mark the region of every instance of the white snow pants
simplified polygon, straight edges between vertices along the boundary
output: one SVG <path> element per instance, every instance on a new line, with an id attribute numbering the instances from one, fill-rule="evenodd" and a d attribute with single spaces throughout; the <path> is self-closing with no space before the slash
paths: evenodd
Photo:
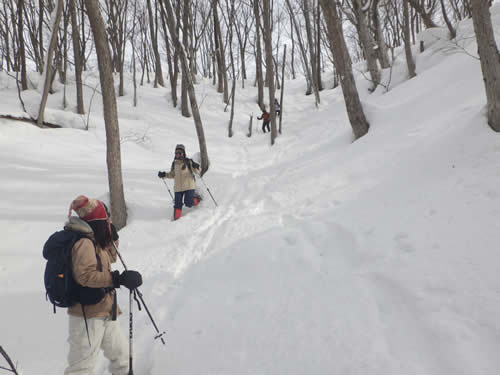
<path id="1" fill-rule="evenodd" d="M 84 318 L 69 315 L 69 334 L 68 341 L 69 345 L 68 362 L 68 366 L 63 375 L 93 375 L 94 368 L 101 348 L 105 357 L 110 360 L 109 370 L 112 375 L 127 375 L 129 368 L 128 343 L 119 326 L 118 320 L 112 322 L 111 318 L 93 318 L 87 319 L 88 328 L 91 345 L 89 347 L 89 343 Z"/>

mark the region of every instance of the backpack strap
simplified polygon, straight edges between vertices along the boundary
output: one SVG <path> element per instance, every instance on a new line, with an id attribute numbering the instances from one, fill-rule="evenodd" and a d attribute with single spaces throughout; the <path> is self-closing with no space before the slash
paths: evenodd
<path id="1" fill-rule="evenodd" d="M 191 159 L 186 158 L 185 161 L 185 163 L 188 167 L 189 171 L 190 171 L 192 176 L 194 180 L 196 180 L 195 175 L 192 169 L 194 164 L 195 169 L 196 168 L 199 168 L 199 165 Z"/>

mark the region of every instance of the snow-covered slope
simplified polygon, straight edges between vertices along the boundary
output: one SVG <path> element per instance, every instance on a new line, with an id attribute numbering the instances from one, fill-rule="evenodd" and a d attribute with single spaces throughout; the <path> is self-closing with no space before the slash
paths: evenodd
<path id="1" fill-rule="evenodd" d="M 431 44 L 423 54 L 416 53 L 417 77 L 407 82 L 402 53 L 392 71 L 384 72 L 385 82 L 392 81 L 389 92 L 381 88 L 369 96 L 366 81 L 358 81 L 365 109 L 371 123 L 370 134 L 353 143 L 340 89 L 322 91 L 320 109 L 315 109 L 312 96 L 304 96 L 304 81 L 286 81 L 283 132 L 274 147 L 255 125 L 255 88 L 238 89 L 234 138 L 227 138 L 228 112 L 208 80 L 197 85 L 211 165 L 204 179 L 218 203 L 216 209 L 202 182 L 198 182 L 205 199 L 180 220 L 172 223 L 171 199 L 164 184 L 156 177 L 157 171 L 169 168 L 176 143 L 185 143 L 189 154 L 199 151 L 192 119 L 183 119 L 177 109 L 171 109 L 168 90 L 142 87 L 137 108 L 132 107 L 131 90 L 119 101 L 125 193 L 129 210 L 129 225 L 121 231 L 121 251 L 129 267 L 141 271 L 145 281 L 141 290 L 161 330 L 165 330 L 166 347 L 160 344 L 145 313 L 135 312 L 136 374 L 400 374 L 494 374 L 500 371 L 499 279 L 497 269 L 500 238 L 500 175 L 498 167 L 500 139 L 486 124 L 484 90 L 478 61 L 441 41 Z M 0 294 L 1 304 L 0 343 L 17 362 L 24 375 L 62 373 L 65 367 L 67 318 L 63 309 L 54 315 L 44 296 L 41 249 L 48 236 L 63 225 L 71 200 L 81 193 L 106 200 L 105 138 L 100 97 L 93 98 L 89 132 L 74 128 L 87 121 L 61 109 L 61 92 L 50 98 L 51 120 L 73 123 L 68 129 L 42 130 L 24 123 L 0 120 L 1 195 Z M 15 86 L 2 75 L 0 113 L 20 113 Z M 463 36 L 472 33 L 470 20 L 459 25 Z M 248 119 L 254 113 L 254 135 L 247 138 Z M 473 54 L 476 48 L 473 40 L 464 38 L 465 49 Z M 126 311 L 128 294 L 121 290 L 120 303 Z M 96 374 L 106 374 L 106 363 L 103 359 Z M 36 105 L 36 93 L 31 92 L 27 104 Z M 500 21 L 498 4 L 494 9 L 496 24 Z M 93 90 L 86 88 L 86 107 Z M 120 321 L 127 330 L 126 313 Z M 75 101 L 70 87 L 70 104 Z"/>

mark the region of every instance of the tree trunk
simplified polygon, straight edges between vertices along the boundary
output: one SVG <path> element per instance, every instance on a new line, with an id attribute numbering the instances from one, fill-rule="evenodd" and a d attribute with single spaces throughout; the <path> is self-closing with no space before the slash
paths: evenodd
<path id="1" fill-rule="evenodd" d="M 487 100 L 488 118 L 488 123 L 494 131 L 500 132 L 500 58 L 494 35 L 489 8 L 489 4 L 483 0 L 472 0 L 472 18 L 478 46 L 478 52 L 480 59 Z"/>
<path id="2" fill-rule="evenodd" d="M 377 52 L 381 67 L 385 69 L 390 67 L 387 45 L 384 38 L 384 34 L 381 25 L 378 9 L 379 0 L 373 0 L 372 5 L 372 14 L 373 26 L 375 29 L 375 39 L 378 46 Z"/>
<path id="3" fill-rule="evenodd" d="M 147 0 L 147 4 L 148 14 L 151 38 L 152 45 L 155 58 L 155 89 L 158 84 L 164 88 L 164 82 L 161 64 L 160 54 L 159 53 L 155 27 L 154 26 L 154 21 L 153 14 L 151 6 L 151 0 Z"/>
<path id="4" fill-rule="evenodd" d="M 456 31 L 447 15 L 446 6 L 445 8 L 444 0 L 440 0 L 443 17 L 448 28 L 450 33 L 450 39 L 454 39 L 456 36 Z"/>
<path id="5" fill-rule="evenodd" d="M 18 31 L 19 49 L 19 53 L 18 58 L 20 63 L 21 71 L 21 86 L 22 90 L 27 90 L 28 86 L 27 85 L 26 60 L 25 52 L 24 33 L 23 14 L 24 4 L 24 0 L 19 0 L 17 5 L 18 9 L 17 8 L 18 14 Z"/>
<path id="6" fill-rule="evenodd" d="M 266 77 L 269 93 L 269 112 L 271 116 L 271 145 L 274 145 L 277 135 L 276 118 L 276 114 L 274 108 L 275 91 L 274 84 L 274 68 L 272 48 L 272 34 L 270 18 L 271 17 L 270 10 L 269 0 L 263 0 L 264 39 L 266 55 L 266 68 L 267 72 Z"/>
<path id="7" fill-rule="evenodd" d="M 44 0 L 39 0 L 39 15 L 38 32 L 39 38 L 38 42 L 40 46 L 40 55 L 41 61 L 44 61 L 44 57 L 43 38 L 43 34 L 44 14 Z"/>
<path id="8" fill-rule="evenodd" d="M 312 89 L 314 93 L 317 107 L 320 102 L 320 98 L 318 85 L 317 80 L 317 65 L 315 60 L 314 45 L 312 34 L 310 18 L 311 9 L 310 9 L 308 0 L 303 0 L 304 14 L 306 29 L 306 33 L 308 42 L 310 63 L 312 69 L 311 80 Z"/>
<path id="9" fill-rule="evenodd" d="M 297 23 L 296 19 L 294 15 L 294 11 L 289 1 L 290 0 L 286 0 L 292 23 L 295 29 L 295 32 L 297 36 L 297 40 L 299 44 L 299 48 L 301 53 L 303 67 L 307 84 L 306 95 L 310 95 L 312 90 L 311 89 L 312 74 L 311 72 L 310 65 L 307 58 L 306 48 L 305 47 L 300 34 L 300 30 Z"/>
<path id="10" fill-rule="evenodd" d="M 337 11 L 336 4 L 328 0 L 320 0 L 330 40 L 329 44 L 332 50 L 335 67 L 339 75 L 348 115 L 353 131 L 355 138 L 358 139 L 367 133 L 369 129 L 369 124 L 364 114 L 352 71 L 351 60 L 347 48 L 343 34 L 341 22 Z"/>
<path id="11" fill-rule="evenodd" d="M 212 4 L 213 10 L 212 10 L 214 22 L 214 36 L 215 50 L 217 65 L 217 73 L 218 85 L 217 92 L 222 93 L 224 92 L 224 81 L 223 77 L 224 73 L 223 62 L 224 57 L 222 43 L 221 44 L 222 39 L 219 34 L 221 33 L 219 20 L 218 16 L 217 7 L 218 0 L 213 0 Z"/>
<path id="12" fill-rule="evenodd" d="M 368 27 L 366 14 L 362 6 L 361 0 L 354 0 L 353 3 L 357 19 L 359 35 L 361 44 L 363 49 L 367 65 L 368 70 L 370 74 L 372 85 L 372 90 L 370 91 L 375 91 L 380 82 L 381 75 L 378 67 L 376 49 L 375 51 L 373 37 L 371 36 L 371 32 Z"/>
<path id="13" fill-rule="evenodd" d="M 294 27 L 293 26 L 292 15 L 290 12 L 290 37 L 292 45 L 291 56 L 291 69 L 292 79 L 296 79 L 295 69 L 294 64 L 295 44 L 295 40 L 293 36 Z"/>
<path id="14" fill-rule="evenodd" d="M 259 0 L 253 0 L 253 6 L 255 21 L 256 37 L 255 35 L 256 56 L 255 54 L 256 62 L 256 79 L 258 90 L 258 97 L 257 101 L 259 108 L 264 109 L 264 84 L 263 80 L 262 59 L 262 51 L 260 37 L 260 27 L 261 29 L 260 19 Z"/>
<path id="15" fill-rule="evenodd" d="M 234 106 L 235 102 L 236 80 L 235 64 L 234 59 L 234 55 L 232 46 L 233 38 L 234 16 L 235 12 L 234 5 L 234 0 L 231 0 L 231 9 L 229 21 L 229 42 L 230 54 L 232 73 L 232 79 L 231 102 L 231 108 L 230 119 L 228 129 L 228 137 L 232 137 L 233 135 Z"/>
<path id="16" fill-rule="evenodd" d="M 97 54 L 101 87 L 103 102 L 103 111 L 106 131 L 107 151 L 108 182 L 110 192 L 111 210 L 113 221 L 118 230 L 124 227 L 127 222 L 127 213 L 123 185 L 121 162 L 120 140 L 118 116 L 113 74 L 111 55 L 109 48 L 105 26 L 99 7 L 99 0 L 85 0 L 85 3 L 94 39 Z"/>
<path id="17" fill-rule="evenodd" d="M 84 114 L 85 112 L 83 98 L 83 87 L 82 83 L 83 59 L 80 49 L 80 44 L 77 21 L 76 16 L 75 4 L 75 0 L 69 0 L 69 8 L 71 20 L 72 28 L 72 37 L 74 57 L 75 71 L 76 88 L 77 96 L 77 114 Z"/>
<path id="18" fill-rule="evenodd" d="M 316 53 L 317 75 L 317 82 L 318 90 L 321 91 L 323 90 L 322 75 L 321 76 L 322 68 L 321 70 L 322 65 L 321 42 L 322 38 L 321 27 L 321 11 L 320 6 L 318 1 L 316 7 Z M 281 124 L 281 119 L 280 122 Z"/>
<path id="19" fill-rule="evenodd" d="M 52 75 L 52 62 L 57 40 L 58 28 L 61 18 L 63 6 L 63 0 L 57 0 L 56 8 L 54 10 L 55 14 L 52 17 L 54 21 L 52 25 L 51 37 L 45 63 L 44 74 L 42 75 L 44 79 L 44 83 L 41 101 L 38 116 L 37 122 L 37 126 L 42 127 L 44 120 L 44 111 L 46 106 L 49 90 L 51 85 Z"/>
<path id="20" fill-rule="evenodd" d="M 410 28 L 409 11 L 408 0 L 403 0 L 403 25 L 404 45 L 409 77 L 410 79 L 416 76 L 416 69 L 414 60 L 412 55 L 410 37 Z"/>
<path id="21" fill-rule="evenodd" d="M 177 85 L 175 81 L 176 77 L 173 70 L 173 66 L 175 62 L 173 61 L 169 39 L 167 31 L 167 24 L 166 26 L 167 21 L 164 7 L 162 2 L 160 2 L 160 6 L 162 26 L 164 34 L 166 46 L 167 58 L 169 73 L 169 79 L 171 87 L 171 96 L 174 109 L 177 105 Z"/>
<path id="22" fill-rule="evenodd" d="M 282 73 L 282 83 L 280 95 L 280 106 L 279 127 L 279 134 L 282 134 L 282 128 L 283 108 L 283 102 L 285 82 L 285 74 L 286 54 L 286 49 L 287 45 L 285 43 L 284 48 L 283 54 Z"/>
<path id="23" fill-rule="evenodd" d="M 190 117 L 191 115 L 189 110 L 188 95 L 188 90 L 187 75 L 190 75 L 190 69 L 186 70 L 183 65 L 181 75 L 181 112 L 184 117 Z M 185 51 L 189 50 L 189 45 L 187 29 L 188 29 L 189 18 L 188 16 L 189 0 L 183 0 L 183 10 L 182 14 L 183 24 L 183 31 L 182 35 L 184 52 Z"/>
<path id="24" fill-rule="evenodd" d="M 408 0 L 409 3 L 422 18 L 423 21 L 426 28 L 430 28 L 437 27 L 437 26 L 432 19 L 431 15 L 430 13 L 426 13 L 424 6 L 420 4 L 418 0 Z"/>

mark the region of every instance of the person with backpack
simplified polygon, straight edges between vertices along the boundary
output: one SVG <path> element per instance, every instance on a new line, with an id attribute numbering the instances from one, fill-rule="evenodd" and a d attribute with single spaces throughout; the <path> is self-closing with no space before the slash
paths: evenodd
<path id="1" fill-rule="evenodd" d="M 71 262 L 73 279 L 79 287 L 77 302 L 68 308 L 69 320 L 69 342 L 68 365 L 65 371 L 65 375 L 92 375 L 99 354 L 101 350 L 106 358 L 110 360 L 109 369 L 113 375 L 125 375 L 129 373 L 129 357 L 127 340 L 120 328 L 117 317 L 121 313 L 116 300 L 116 289 L 123 285 L 131 291 L 142 284 L 142 277 L 139 272 L 130 270 L 121 272 L 112 270 L 110 265 L 117 260 L 117 253 L 112 242 L 118 240 L 118 235 L 114 229 L 103 203 L 95 199 L 90 199 L 80 194 L 71 204 L 68 217 L 69 221 L 65 226 L 65 231 L 71 231 L 79 233 L 80 237 L 71 248 Z M 78 217 L 70 217 L 73 210 L 77 213 Z"/>
<path id="2" fill-rule="evenodd" d="M 262 114 L 261 117 L 258 117 L 257 120 L 263 120 L 262 130 L 265 134 L 266 132 L 265 128 L 266 129 L 267 127 L 267 131 L 270 132 L 270 122 L 271 118 L 270 114 L 266 111 L 266 107 L 264 106 L 262 110 Z"/>
<path id="3" fill-rule="evenodd" d="M 174 203 L 174 220 L 179 219 L 182 215 L 182 210 L 183 202 L 188 207 L 197 206 L 202 198 L 195 191 L 196 186 L 195 181 L 195 174 L 200 175 L 200 165 L 186 157 L 185 146 L 181 144 L 177 144 L 175 150 L 174 160 L 172 163 L 170 172 L 160 171 L 158 173 L 158 177 L 163 179 L 165 178 L 174 179 L 174 190 L 175 194 Z"/>

